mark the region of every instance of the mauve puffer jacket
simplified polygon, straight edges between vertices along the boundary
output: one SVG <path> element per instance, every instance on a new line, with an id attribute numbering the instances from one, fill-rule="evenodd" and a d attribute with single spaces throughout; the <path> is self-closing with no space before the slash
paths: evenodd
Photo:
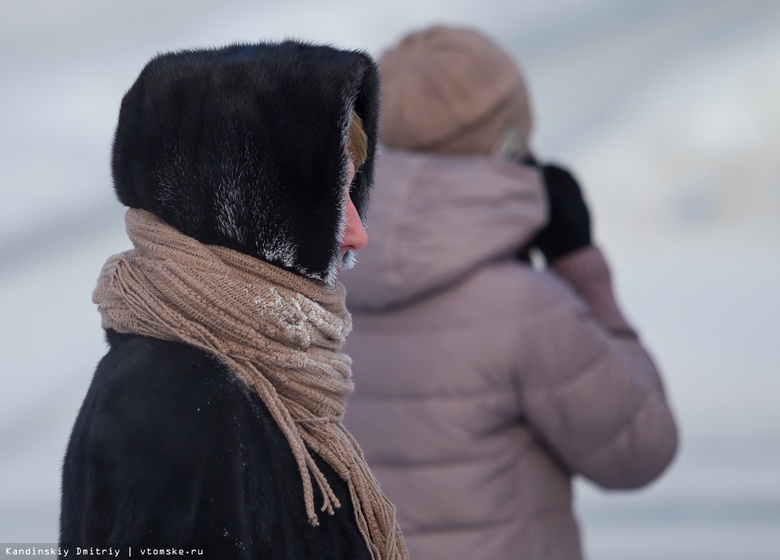
<path id="1" fill-rule="evenodd" d="M 600 251 L 592 246 L 562 258 L 546 271 L 537 271 L 512 257 L 544 223 L 548 209 L 537 169 L 483 157 L 457 158 L 385 151 L 377 160 L 376 182 L 368 215 L 370 245 L 361 252 L 358 267 L 342 274 L 355 326 L 345 349 L 352 357 L 356 391 L 348 402 L 346 421 L 388 497 L 395 503 L 411 558 L 418 560 L 575 560 L 582 557 L 577 525 L 572 512 L 571 477 L 578 474 L 605 488 L 637 488 L 662 474 L 677 450 L 676 427 L 656 369 L 614 301 L 608 267 Z"/>

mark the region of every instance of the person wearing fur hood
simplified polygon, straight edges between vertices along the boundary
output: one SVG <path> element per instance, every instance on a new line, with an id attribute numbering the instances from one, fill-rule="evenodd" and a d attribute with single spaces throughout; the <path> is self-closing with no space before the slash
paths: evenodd
<path id="1" fill-rule="evenodd" d="M 356 387 L 345 419 L 388 497 L 394 502 L 411 557 L 420 560 L 478 559 L 575 560 L 582 558 L 579 530 L 573 513 L 571 479 L 579 475 L 606 489 L 639 488 L 657 478 L 671 462 L 677 446 L 676 426 L 656 367 L 617 303 L 604 254 L 591 240 L 589 211 L 574 176 L 561 166 L 537 164 L 528 146 L 532 118 L 526 88 L 515 61 L 488 38 L 475 30 L 437 26 L 408 35 L 378 60 L 382 85 L 380 144 L 369 222 L 373 241 L 358 267 L 343 275 L 355 328 L 345 348 L 353 358 Z M 531 247 L 545 256 L 547 268 L 532 265 L 527 257 Z"/>
<path id="2" fill-rule="evenodd" d="M 406 553 L 393 508 L 379 488 L 355 442 L 342 423 L 346 397 L 353 389 L 350 358 L 341 350 L 352 324 L 336 274 L 354 263 L 354 253 L 367 242 L 363 225 L 373 174 L 377 128 L 378 77 L 374 62 L 365 53 L 288 41 L 166 53 L 151 59 L 122 101 L 113 147 L 112 170 L 118 200 L 127 206 L 126 227 L 134 249 L 111 257 L 102 270 L 94 295 L 110 349 L 98 365 L 72 431 L 63 466 L 60 535 L 62 546 L 201 546 L 206 557 L 240 559 L 406 559 Z"/>

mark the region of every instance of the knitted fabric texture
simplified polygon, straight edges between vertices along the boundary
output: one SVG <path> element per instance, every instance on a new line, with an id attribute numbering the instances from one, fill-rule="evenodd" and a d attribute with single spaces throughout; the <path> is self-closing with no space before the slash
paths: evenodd
<path id="1" fill-rule="evenodd" d="M 380 114 L 380 140 L 385 146 L 400 150 L 412 150 L 448 154 L 492 154 L 504 135 L 512 130 L 524 153 L 533 124 L 528 93 L 520 69 L 511 56 L 487 36 L 475 29 L 437 25 L 405 36 L 397 45 L 383 54 L 379 61 L 382 89 L 382 110 Z"/>
<path id="2" fill-rule="evenodd" d="M 302 480 L 306 511 L 311 525 L 319 525 L 314 503 L 313 481 L 324 496 L 321 511 L 333 514 L 340 504 L 310 452 L 320 455 L 347 482 L 359 529 L 374 560 L 406 559 L 406 551 L 395 517 L 395 509 L 379 488 L 356 442 L 342 424 L 346 397 L 352 390 L 351 359 L 340 351 L 351 328 L 351 318 L 345 307 L 345 290 L 340 283 L 331 288 L 225 247 L 203 244 L 183 234 L 146 210 L 128 209 L 125 224 L 134 249 L 111 257 L 104 266 L 92 298 L 101 312 L 103 328 L 186 343 L 210 353 L 229 366 L 242 381 L 260 396 L 286 437 L 297 462 Z"/>

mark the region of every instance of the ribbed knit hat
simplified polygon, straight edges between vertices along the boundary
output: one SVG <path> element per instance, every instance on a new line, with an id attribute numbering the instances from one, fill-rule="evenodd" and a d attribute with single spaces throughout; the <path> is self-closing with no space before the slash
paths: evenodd
<path id="1" fill-rule="evenodd" d="M 390 148 L 456 154 L 486 154 L 494 152 L 503 136 L 511 131 L 520 146 L 518 151 L 525 151 L 532 124 L 528 95 L 520 70 L 509 54 L 480 32 L 472 29 L 436 26 L 406 35 L 396 46 L 383 54 L 379 61 L 381 81 L 380 141 Z"/>

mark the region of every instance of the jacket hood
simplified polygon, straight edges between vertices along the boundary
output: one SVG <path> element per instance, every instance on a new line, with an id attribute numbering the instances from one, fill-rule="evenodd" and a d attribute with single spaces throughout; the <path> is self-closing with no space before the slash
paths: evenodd
<path id="1" fill-rule="evenodd" d="M 368 139 L 368 156 L 353 182 L 351 196 L 360 216 L 364 220 L 372 181 L 377 128 L 378 80 L 374 61 L 365 53 L 288 41 L 280 43 L 243 44 L 217 49 L 183 51 L 159 55 L 150 61 L 123 99 L 113 147 L 112 169 L 115 191 L 124 205 L 148 210 L 186 234 L 204 243 L 229 247 L 313 279 L 333 284 L 341 258 L 340 245 L 344 227 L 343 203 L 347 174 L 347 132 L 353 108 L 362 119 Z"/>
<path id="2" fill-rule="evenodd" d="M 401 305 L 455 283 L 486 264 L 511 258 L 528 243 L 547 220 L 547 202 L 540 171 L 535 167 L 483 156 L 458 157 L 384 150 L 377 160 L 375 185 L 372 194 L 372 205 L 368 212 L 369 246 L 361 252 L 359 265 L 340 276 L 347 289 L 347 299 L 350 309 L 362 311 L 379 311 Z"/>

